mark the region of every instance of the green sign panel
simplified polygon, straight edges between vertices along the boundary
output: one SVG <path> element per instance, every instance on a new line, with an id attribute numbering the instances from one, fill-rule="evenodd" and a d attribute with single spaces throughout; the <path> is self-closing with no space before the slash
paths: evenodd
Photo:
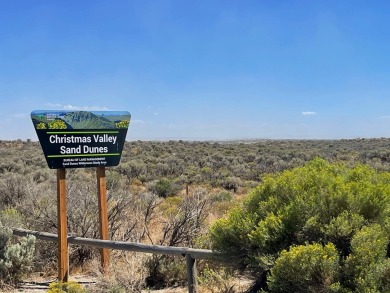
<path id="1" fill-rule="evenodd" d="M 112 166 L 118 166 L 131 117 L 129 112 L 121 111 L 78 111 L 36 110 L 31 113 L 31 117 L 42 148 L 48 164 L 49 168 L 53 169 L 64 168 L 78 168 Z"/>

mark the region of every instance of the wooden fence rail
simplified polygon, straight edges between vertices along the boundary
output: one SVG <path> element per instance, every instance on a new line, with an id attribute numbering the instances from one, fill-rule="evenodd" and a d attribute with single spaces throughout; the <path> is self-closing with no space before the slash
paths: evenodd
<path id="1" fill-rule="evenodd" d="M 196 259 L 202 259 L 213 260 L 219 262 L 226 262 L 227 260 L 225 255 L 208 250 L 202 249 L 197 249 L 182 247 L 178 247 L 154 245 L 150 245 L 138 243 L 118 241 L 105 240 L 68 236 L 67 238 L 69 244 L 74 244 L 90 246 L 98 248 L 103 248 L 128 251 L 157 254 L 179 256 L 185 257 L 186 260 L 187 270 L 188 290 L 190 293 L 197 292 Z M 32 235 L 41 240 L 54 242 L 58 242 L 58 235 L 51 233 L 27 230 L 18 228 L 13 228 L 13 234 L 16 236 L 26 237 L 24 236 Z"/>

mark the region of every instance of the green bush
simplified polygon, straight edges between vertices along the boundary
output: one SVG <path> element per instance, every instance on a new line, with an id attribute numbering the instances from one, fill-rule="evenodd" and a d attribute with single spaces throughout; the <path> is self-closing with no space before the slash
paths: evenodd
<path id="1" fill-rule="evenodd" d="M 227 191 L 222 191 L 212 196 L 211 200 L 214 202 L 229 202 L 233 200 L 233 194 L 231 192 Z"/>
<path id="2" fill-rule="evenodd" d="M 49 290 L 46 292 L 49 293 L 66 293 L 64 292 L 71 293 L 84 293 L 88 292 L 78 283 L 73 281 L 68 281 L 70 282 L 54 282 L 49 285 Z"/>
<path id="3" fill-rule="evenodd" d="M 360 231 L 358 231 L 352 239 L 351 246 L 352 253 L 348 256 L 345 262 L 346 269 L 345 273 L 350 281 L 349 287 L 359 292 L 365 292 L 370 289 L 370 292 L 390 292 L 390 259 L 386 257 L 388 244 L 388 234 L 377 224 L 371 224 L 373 225 L 363 227 Z"/>
<path id="4" fill-rule="evenodd" d="M 180 187 L 170 180 L 166 178 L 161 179 L 151 183 L 148 185 L 148 189 L 152 192 L 156 194 L 160 197 L 165 198 L 167 197 L 176 195 L 177 193 L 180 189 Z"/>
<path id="5" fill-rule="evenodd" d="M 31 267 L 35 249 L 35 237 L 31 236 L 20 238 L 20 240 L 17 244 L 12 242 L 12 230 L 8 228 L 2 226 L 0 221 L 0 279 L 7 283 L 16 283 L 21 280 L 22 276 L 29 271 Z"/>
<path id="6" fill-rule="evenodd" d="M 234 192 L 237 192 L 238 188 L 242 186 L 242 183 L 240 179 L 236 177 L 227 177 L 223 179 L 221 183 L 222 187 L 226 189 L 226 190 L 230 190 Z"/>
<path id="7" fill-rule="evenodd" d="M 234 275 L 230 267 L 221 267 L 220 264 L 215 268 L 211 263 L 211 267 L 208 263 L 205 263 L 198 277 L 199 284 L 204 288 L 207 288 L 211 292 L 217 292 L 232 293 L 237 291 L 235 287 L 236 285 L 232 279 Z"/>
<path id="8" fill-rule="evenodd" d="M 269 281 L 269 291 L 277 293 L 298 292 L 311 292 L 315 293 L 320 292 L 337 292 L 341 286 L 338 281 L 339 271 L 339 256 L 334 245 L 330 243 L 324 246 L 316 244 L 292 247 L 289 251 L 283 250 L 276 261 L 274 266 L 271 270 Z"/>
<path id="9" fill-rule="evenodd" d="M 355 282 L 355 273 L 347 274 L 344 262 L 351 254 L 359 258 L 363 257 L 350 252 L 355 248 L 352 240 L 366 227 L 374 223 L 389 235 L 390 229 L 390 172 L 377 172 L 371 167 L 359 165 L 351 168 L 341 164 L 331 164 L 321 159 L 315 159 L 305 166 L 265 177 L 262 184 L 253 190 L 241 207 L 236 208 L 229 213 L 227 217 L 219 220 L 210 228 L 210 233 L 213 249 L 230 255 L 234 264 L 241 269 L 249 269 L 257 279 L 258 289 L 266 290 L 270 279 L 269 272 L 281 256 L 283 250 L 289 251 L 295 246 L 317 243 L 324 246 L 331 242 L 338 251 L 341 262 L 341 274 L 340 285 L 346 289 L 351 288 L 351 283 Z M 388 256 L 387 261 L 380 263 L 383 274 L 388 273 Z M 388 236 L 381 240 L 386 248 L 389 244 Z"/>

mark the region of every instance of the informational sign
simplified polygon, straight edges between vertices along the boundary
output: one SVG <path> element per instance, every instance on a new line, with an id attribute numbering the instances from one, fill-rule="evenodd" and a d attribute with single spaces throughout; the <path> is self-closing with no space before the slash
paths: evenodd
<path id="1" fill-rule="evenodd" d="M 31 113 L 31 117 L 48 165 L 50 169 L 118 166 L 131 117 L 129 112 L 121 111 L 71 111 L 49 110 L 36 110 Z"/>

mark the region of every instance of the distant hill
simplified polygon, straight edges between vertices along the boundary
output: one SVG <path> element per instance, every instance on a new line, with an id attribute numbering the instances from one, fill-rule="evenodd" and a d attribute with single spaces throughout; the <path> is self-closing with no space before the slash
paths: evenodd
<path id="1" fill-rule="evenodd" d="M 87 111 L 81 111 L 79 112 L 70 112 L 63 116 L 62 118 L 71 128 L 76 129 L 115 129 L 115 123 L 103 117 L 99 116 Z"/>

